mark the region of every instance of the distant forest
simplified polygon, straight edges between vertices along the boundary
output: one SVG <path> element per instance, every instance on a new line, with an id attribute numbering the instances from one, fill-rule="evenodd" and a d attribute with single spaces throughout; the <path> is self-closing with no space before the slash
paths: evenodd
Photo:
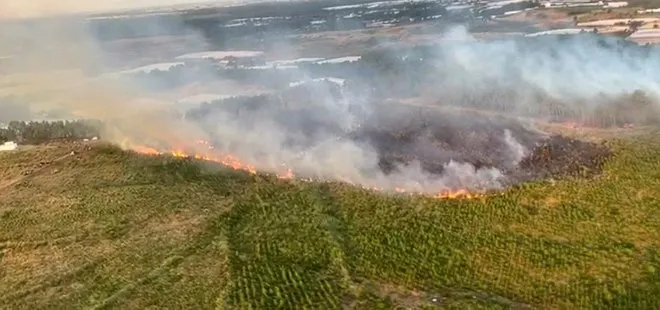
<path id="1" fill-rule="evenodd" d="M 641 91 L 621 95 L 615 98 L 607 97 L 593 97 L 590 102 L 565 102 L 539 95 L 534 105 L 529 106 L 512 104 L 509 99 L 515 100 L 517 95 L 504 92 L 474 95 L 466 93 L 458 97 L 461 101 L 460 107 L 506 113 L 557 122 L 575 122 L 590 126 L 606 128 L 611 127 L 621 127 L 631 124 L 639 125 L 660 124 L 660 110 L 658 110 L 656 99 L 651 98 Z M 186 118 L 196 121 L 212 120 L 215 113 L 232 113 L 238 117 L 243 114 L 256 113 L 274 113 L 279 110 L 290 111 L 290 116 L 299 113 L 301 118 L 307 115 L 322 115 L 325 108 L 317 102 L 321 100 L 334 100 L 339 103 L 344 95 L 352 96 L 347 90 L 341 91 L 339 87 L 329 82 L 316 82 L 323 85 L 324 95 L 315 94 L 309 87 L 299 87 L 276 94 L 238 97 L 220 100 L 204 104 L 188 112 Z M 364 103 L 376 109 L 382 103 L 369 97 Z M 360 105 L 356 103 L 353 107 L 356 113 L 360 112 Z M 440 99 L 435 103 L 439 106 L 452 104 L 443 103 Z"/>
<path id="2" fill-rule="evenodd" d="M 340 89 L 331 82 L 319 82 L 313 88 L 300 86 L 279 94 L 232 98 L 205 104 L 188 112 L 186 118 L 197 123 L 211 132 L 217 125 L 214 115 L 219 112 L 226 113 L 233 113 L 237 116 L 243 115 L 253 113 L 268 113 L 276 121 L 288 122 L 293 121 L 307 123 L 306 127 L 320 129 L 324 127 L 338 125 L 316 118 L 324 115 L 324 107 L 318 101 L 323 99 L 340 101 L 342 95 Z M 529 116 L 548 117 L 554 121 L 577 122 L 585 125 L 601 127 L 620 127 L 630 124 L 643 125 L 660 123 L 660 116 L 656 103 L 639 91 L 613 99 L 608 99 L 598 103 L 597 108 L 589 110 L 576 109 L 574 104 L 569 108 L 562 103 L 548 101 L 541 105 L 542 109 L 529 114 Z M 102 122 L 94 120 L 76 120 L 74 121 L 47 121 L 35 122 L 13 121 L 5 128 L 0 128 L 0 143 L 14 141 L 22 145 L 29 144 L 33 145 L 59 141 L 71 141 L 98 138 L 102 138 Z M 317 92 L 320 86 L 325 93 L 324 98 L 320 99 Z M 502 107 L 498 112 L 507 112 L 506 107 Z M 411 107 L 411 109 L 424 110 L 420 107 Z M 475 103 L 474 108 L 484 108 Z M 498 110 L 489 105 L 488 109 Z M 359 114 L 361 110 L 354 111 Z"/>
<path id="3" fill-rule="evenodd" d="M 0 144 L 9 141 L 13 141 L 19 144 L 29 144 L 33 145 L 46 143 L 54 141 L 66 141 L 87 139 L 100 138 L 100 130 L 103 124 L 99 121 L 91 120 L 75 120 L 71 121 L 40 121 L 36 122 L 16 121 L 11 121 L 6 128 L 0 128 Z"/>

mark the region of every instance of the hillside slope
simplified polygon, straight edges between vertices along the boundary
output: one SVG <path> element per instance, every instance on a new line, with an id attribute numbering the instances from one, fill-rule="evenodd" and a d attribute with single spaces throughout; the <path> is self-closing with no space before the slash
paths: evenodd
<path id="1" fill-rule="evenodd" d="M 616 155 L 606 165 L 604 174 L 593 180 L 570 180 L 524 185 L 500 195 L 469 200 L 443 200 L 421 197 L 388 196 L 344 185 L 283 181 L 264 175 L 248 175 L 185 159 L 139 155 L 102 144 L 64 144 L 0 153 L 0 309 L 91 308 L 143 309 L 149 307 L 179 309 L 237 308 L 242 309 L 310 308 L 319 309 L 359 309 L 428 308 L 455 309 L 614 308 L 651 309 L 660 307 L 660 195 L 660 132 L 612 144 Z"/>

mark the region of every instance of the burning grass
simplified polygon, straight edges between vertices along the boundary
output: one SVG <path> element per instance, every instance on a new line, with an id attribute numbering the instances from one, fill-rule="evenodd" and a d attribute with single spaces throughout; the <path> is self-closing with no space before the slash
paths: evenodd
<path id="1" fill-rule="evenodd" d="M 222 307 L 263 309 L 304 307 L 323 308 L 377 309 L 382 306 L 417 308 L 429 307 L 484 308 L 608 308 L 651 309 L 657 306 L 660 233 L 657 189 L 660 185 L 660 131 L 641 137 L 608 143 L 615 155 L 606 161 L 600 178 L 587 180 L 576 178 L 528 184 L 506 190 L 500 195 L 474 199 L 440 200 L 422 196 L 385 195 L 337 182 L 284 182 L 267 175 L 205 169 L 192 160 L 167 156 L 145 156 L 97 143 L 74 147 L 77 155 L 54 161 L 72 150 L 71 144 L 36 147 L 0 154 L 0 168 L 9 176 L 27 176 L 2 191 L 0 198 L 1 308 L 87 308 L 112 307 L 137 310 L 152 307 L 196 308 Z M 30 174 L 31 167 L 40 167 L 38 174 Z"/>
<path id="2" fill-rule="evenodd" d="M 276 167 L 269 167 L 254 161 L 250 161 L 215 147 L 213 141 L 198 141 L 188 146 L 169 147 L 161 150 L 142 146 L 134 148 L 136 152 L 153 155 L 168 154 L 177 157 L 187 157 L 214 162 L 255 175 L 259 166 L 281 179 L 292 179 L 326 181 L 341 181 L 374 190 L 413 194 L 421 193 L 439 198 L 475 198 L 523 182 L 552 178 L 573 177 L 590 177 L 598 174 L 604 162 L 612 153 L 604 145 L 574 139 L 560 135 L 551 135 L 534 129 L 518 121 L 496 115 L 487 115 L 462 111 L 437 110 L 429 111 L 421 108 L 402 105 L 392 105 L 372 113 L 355 130 L 343 132 L 329 126 L 327 120 L 309 117 L 323 114 L 318 111 L 302 110 L 286 110 L 287 116 L 282 123 L 282 131 L 287 133 L 306 132 L 306 136 L 292 136 L 283 147 L 299 150 L 303 157 L 312 152 L 319 144 L 328 143 L 315 141 L 319 128 L 327 127 L 336 141 L 348 142 L 363 149 L 373 150 L 372 154 L 377 158 L 376 174 L 382 176 L 381 181 L 373 180 L 374 170 L 359 180 L 344 175 L 312 174 L 299 170 L 295 161 L 289 162 L 284 161 Z M 298 123 L 286 122 L 287 119 L 295 119 Z M 382 180 L 392 177 L 385 185 Z"/>

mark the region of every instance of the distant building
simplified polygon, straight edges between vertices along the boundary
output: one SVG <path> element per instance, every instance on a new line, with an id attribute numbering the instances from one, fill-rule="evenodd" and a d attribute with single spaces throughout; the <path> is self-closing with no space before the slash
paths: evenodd
<path id="1" fill-rule="evenodd" d="M 602 1 L 582 0 L 551 0 L 547 1 L 541 1 L 540 4 L 543 7 L 549 8 L 552 7 L 570 7 L 593 6 L 603 6 L 606 4 Z"/>
<path id="2" fill-rule="evenodd" d="M 600 20 L 588 22 L 578 23 L 577 26 L 580 27 L 596 27 L 617 26 L 623 26 L 630 25 L 634 23 L 637 23 L 641 25 L 652 23 L 658 23 L 660 20 L 660 18 L 631 18 L 627 19 L 610 19 Z"/>
<path id="3" fill-rule="evenodd" d="M 631 41 L 641 45 L 650 44 L 660 44 L 660 29 L 654 28 L 649 29 L 640 29 L 631 34 L 627 39 Z"/>
<path id="4" fill-rule="evenodd" d="M 602 7 L 605 8 L 616 8 L 625 7 L 629 5 L 629 3 L 625 1 L 618 1 L 616 2 L 608 2 Z"/>
<path id="5" fill-rule="evenodd" d="M 261 51 L 208 51 L 204 52 L 191 53 L 182 55 L 175 58 L 177 61 L 181 61 L 193 65 L 206 64 L 210 63 L 228 67 L 247 67 L 265 64 L 265 61 L 263 57 L 264 53 Z"/>

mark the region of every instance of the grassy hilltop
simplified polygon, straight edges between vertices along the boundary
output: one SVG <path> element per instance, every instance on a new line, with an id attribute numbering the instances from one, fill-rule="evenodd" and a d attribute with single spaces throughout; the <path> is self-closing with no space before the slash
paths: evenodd
<path id="1" fill-rule="evenodd" d="M 660 302 L 660 132 L 611 142 L 615 155 L 607 163 L 603 174 L 592 180 L 564 180 L 519 186 L 500 195 L 468 200 L 443 200 L 421 197 L 388 196 L 341 184 L 286 181 L 263 175 L 252 176 L 185 159 L 139 155 L 99 143 L 57 144 L 0 153 L 0 309 L 148 308 L 195 309 L 300 309 L 391 309 L 400 308 L 443 309 L 658 309 Z"/>

